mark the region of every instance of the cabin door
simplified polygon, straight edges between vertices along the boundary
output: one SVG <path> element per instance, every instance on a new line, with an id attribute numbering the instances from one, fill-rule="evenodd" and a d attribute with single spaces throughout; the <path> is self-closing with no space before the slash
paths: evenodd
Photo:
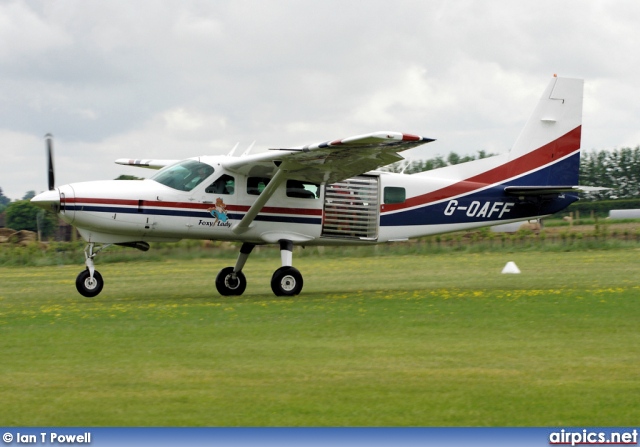
<path id="1" fill-rule="evenodd" d="M 334 238 L 368 240 L 378 240 L 380 198 L 379 177 L 362 175 L 325 186 L 322 237 Z"/>

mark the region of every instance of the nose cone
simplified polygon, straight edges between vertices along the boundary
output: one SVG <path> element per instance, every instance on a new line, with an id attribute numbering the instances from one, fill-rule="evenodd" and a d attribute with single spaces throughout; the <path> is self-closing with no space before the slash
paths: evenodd
<path id="1" fill-rule="evenodd" d="M 58 213 L 60 209 L 60 194 L 58 189 L 55 189 L 43 192 L 31 199 L 31 203 L 41 208 L 48 210 Z"/>

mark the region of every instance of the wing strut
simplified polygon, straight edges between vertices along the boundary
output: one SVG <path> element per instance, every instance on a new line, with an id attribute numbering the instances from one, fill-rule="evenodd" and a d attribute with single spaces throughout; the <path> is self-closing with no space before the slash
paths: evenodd
<path id="1" fill-rule="evenodd" d="M 251 207 L 246 214 L 236 226 L 231 230 L 236 234 L 240 234 L 246 231 L 255 218 L 278 187 L 285 179 L 285 171 L 280 167 L 271 180 Z"/>

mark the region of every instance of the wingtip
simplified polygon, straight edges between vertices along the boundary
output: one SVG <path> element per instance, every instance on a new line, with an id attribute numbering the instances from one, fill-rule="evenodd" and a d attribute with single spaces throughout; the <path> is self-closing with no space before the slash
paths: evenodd
<path id="1" fill-rule="evenodd" d="M 402 136 L 402 141 L 422 141 L 426 143 L 427 143 L 431 142 L 436 140 L 434 139 L 420 136 L 411 134 L 407 134 L 403 133 Z"/>

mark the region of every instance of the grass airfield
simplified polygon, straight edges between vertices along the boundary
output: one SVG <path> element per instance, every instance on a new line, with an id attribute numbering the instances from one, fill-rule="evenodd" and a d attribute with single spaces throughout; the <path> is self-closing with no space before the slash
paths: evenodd
<path id="1" fill-rule="evenodd" d="M 216 271 L 234 261 L 217 259 L 205 260 L 97 264 L 106 282 L 102 294 L 90 300 L 76 293 L 74 281 L 82 266 L 0 268 L 0 425 L 9 426 L 634 426 L 640 418 L 640 266 L 638 249 L 548 253 L 539 252 L 351 257 L 311 256 L 293 258 L 305 279 L 303 294 L 294 298 L 275 298 L 269 288 L 270 275 L 279 265 L 279 257 L 250 259 L 245 269 L 249 284 L 241 298 L 220 298 L 214 287 Z M 499 274 L 506 261 L 516 261 L 522 275 Z"/>

